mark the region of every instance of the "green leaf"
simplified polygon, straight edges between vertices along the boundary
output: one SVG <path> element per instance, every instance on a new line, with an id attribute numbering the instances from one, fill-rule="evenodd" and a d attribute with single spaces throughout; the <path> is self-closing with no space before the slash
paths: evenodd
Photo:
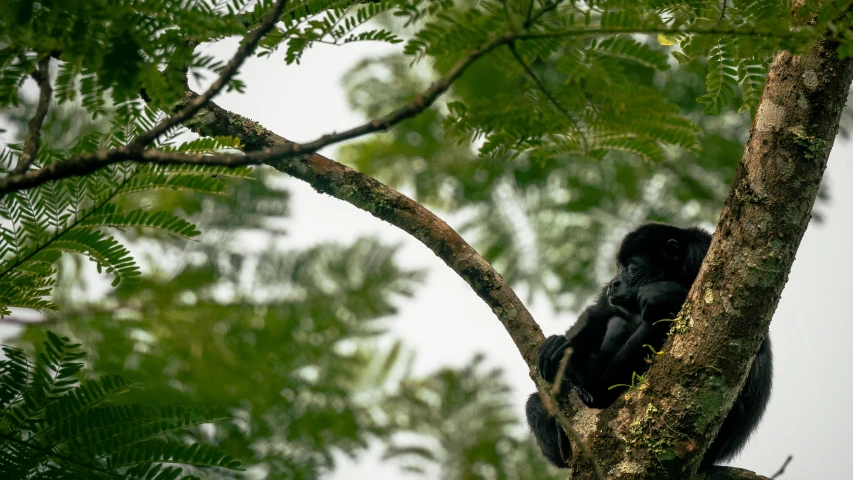
<path id="1" fill-rule="evenodd" d="M 114 286 L 123 281 L 128 282 L 137 281 L 141 274 L 138 267 L 134 262 L 128 250 L 113 238 L 97 230 L 89 228 L 77 227 L 64 233 L 61 237 L 44 246 L 41 251 L 37 253 L 32 257 L 35 262 L 41 259 L 44 252 L 60 251 L 78 253 L 88 257 L 100 267 L 106 268 L 107 272 L 115 275 Z"/>
<path id="2" fill-rule="evenodd" d="M 702 112 L 706 114 L 718 115 L 722 112 L 722 108 L 728 104 L 734 96 L 738 77 L 738 65 L 731 40 L 721 39 L 717 45 L 712 48 L 709 60 L 708 73 L 706 77 L 706 85 L 707 93 L 696 100 L 701 103 L 706 105 Z"/>
<path id="3" fill-rule="evenodd" d="M 628 37 L 613 37 L 601 41 L 597 44 L 593 43 L 590 48 L 597 53 L 627 60 L 632 61 L 656 70 L 664 71 L 670 68 L 667 55 L 661 51 L 653 49 L 648 45 L 637 41 Z"/>
<path id="4" fill-rule="evenodd" d="M 140 227 L 160 229 L 179 237 L 190 238 L 200 234 L 195 225 L 179 217 L 163 211 L 149 212 L 141 209 L 125 212 L 114 209 L 90 216 L 78 224 L 79 227 L 90 226 L 105 226 L 122 228 L 131 227 Z"/>

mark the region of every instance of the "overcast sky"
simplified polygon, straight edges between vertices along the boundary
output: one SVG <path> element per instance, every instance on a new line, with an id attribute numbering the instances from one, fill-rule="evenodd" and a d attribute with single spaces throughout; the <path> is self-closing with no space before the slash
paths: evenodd
<path id="1" fill-rule="evenodd" d="M 826 222 L 809 226 L 771 327 L 775 361 L 774 389 L 768 412 L 748 447 L 732 464 L 768 475 L 776 471 L 789 453 L 795 455 L 784 479 L 850 479 L 848 458 L 853 420 L 850 410 L 853 374 L 849 365 L 853 315 L 850 308 L 853 236 L 852 145 L 839 142 L 833 150 L 825 180 L 830 186 L 831 202 L 821 210 Z M 444 365 L 463 366 L 476 351 L 485 352 L 490 363 L 502 366 L 515 389 L 514 398 L 519 415 L 523 415 L 523 401 L 533 388 L 526 366 L 504 329 L 487 307 L 460 278 L 414 238 L 348 204 L 315 192 L 304 183 L 288 180 L 293 195 L 292 218 L 288 221 L 291 244 L 310 245 L 322 240 L 349 241 L 360 235 L 375 235 L 387 243 L 402 245 L 398 259 L 402 265 L 427 269 L 427 281 L 414 298 L 402 303 L 400 315 L 391 322 L 391 329 L 416 351 L 416 373 L 428 373 Z M 340 48 L 319 45 L 307 53 L 301 66 L 286 67 L 283 61 L 250 59 L 239 76 L 247 85 L 245 95 L 227 94 L 215 99 L 221 106 L 247 116 L 291 140 L 305 141 L 335 130 L 339 131 L 365 120 L 347 108 L 340 76 L 363 55 L 377 55 L 395 48 L 379 44 L 358 44 Z M 354 462 L 341 457 L 341 465 L 328 479 L 368 478 L 378 480 L 401 478 L 400 472 L 392 465 L 380 465 L 376 450 Z M 575 320 L 575 315 L 555 315 L 545 303 L 530 306 L 546 335 L 561 333 Z M 213 50 L 224 55 L 232 53 L 236 42 L 223 42 Z M 335 147 L 321 152 L 334 158 Z"/>

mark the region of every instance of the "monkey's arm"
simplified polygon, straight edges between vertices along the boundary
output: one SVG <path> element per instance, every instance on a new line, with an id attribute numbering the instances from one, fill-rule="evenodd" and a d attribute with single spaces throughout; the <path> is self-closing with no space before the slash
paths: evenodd
<path id="1" fill-rule="evenodd" d="M 609 305 L 606 296 L 606 292 L 602 292 L 597 301 L 583 311 L 579 318 L 564 335 L 555 335 L 548 338 L 540 347 L 538 353 L 538 369 L 542 378 L 550 382 L 554 381 L 565 350 L 570 347 L 573 349 L 563 380 L 573 384 L 578 384 L 587 377 L 591 368 L 600 349 L 608 327 L 608 321 L 613 317 L 619 315 L 619 310 Z"/>
<path id="2" fill-rule="evenodd" d="M 640 286 L 637 291 L 637 302 L 644 320 L 654 322 L 663 319 L 671 319 L 675 317 L 686 299 L 689 288 L 682 285 L 676 282 L 666 281 L 652 283 Z"/>
<path id="3" fill-rule="evenodd" d="M 617 345 L 621 340 L 615 337 L 627 337 L 627 332 L 620 328 L 624 322 L 617 318 L 613 326 L 615 330 L 608 332 L 611 319 L 621 314 L 621 310 L 609 305 L 605 290 L 600 295 L 597 302 L 586 309 L 565 335 L 554 335 L 545 340 L 539 349 L 537 367 L 542 378 L 550 382 L 554 381 L 566 348 L 572 347 L 573 351 L 563 378 L 564 391 L 574 387 L 586 404 L 592 399 L 584 389 L 577 387 L 587 381 L 590 371 L 597 362 L 605 338 L 609 338 L 608 345 Z M 564 459 L 570 458 L 571 452 L 569 441 L 565 433 L 543 405 L 537 392 L 529 397 L 526 408 L 527 421 L 544 456 L 555 466 L 564 468 L 568 466 Z"/>
<path id="4" fill-rule="evenodd" d="M 641 374 L 646 368 L 645 357 L 652 351 L 643 345 L 651 345 L 656 350 L 660 348 L 666 336 L 669 325 L 665 323 L 654 324 L 643 320 L 606 366 L 601 374 L 590 380 L 589 384 L 585 387 L 591 397 L 591 402 L 586 402 L 591 408 L 604 408 L 608 406 L 624 391 L 625 387 L 609 388 L 617 384 L 630 385 L 632 381 L 633 373 Z"/>

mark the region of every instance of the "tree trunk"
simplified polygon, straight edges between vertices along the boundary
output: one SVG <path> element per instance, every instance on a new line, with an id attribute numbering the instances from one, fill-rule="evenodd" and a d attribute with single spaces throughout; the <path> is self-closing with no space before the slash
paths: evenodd
<path id="1" fill-rule="evenodd" d="M 775 56 L 746 148 L 721 215 L 710 250 L 661 355 L 656 358 L 641 387 L 632 389 L 612 406 L 602 411 L 579 409 L 567 403 L 563 405 L 610 479 L 634 479 L 691 478 L 740 390 L 760 344 L 766 334 L 799 245 L 811 217 L 811 213 L 853 75 L 853 58 L 839 60 L 834 43 L 821 41 L 800 57 L 783 51 Z M 574 480 L 595 478 L 586 460 L 579 455 L 573 455 Z M 756 478 L 736 469 L 715 469 L 713 478 Z"/>

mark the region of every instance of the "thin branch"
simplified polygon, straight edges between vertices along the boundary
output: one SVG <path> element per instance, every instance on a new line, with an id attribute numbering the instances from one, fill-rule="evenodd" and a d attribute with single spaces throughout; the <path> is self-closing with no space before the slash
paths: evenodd
<path id="1" fill-rule="evenodd" d="M 573 348 L 567 348 L 564 352 L 559 365 L 554 382 L 549 392 L 549 395 L 552 401 L 556 402 L 556 397 L 560 392 L 565 371 L 570 357 L 573 352 Z"/>
<path id="2" fill-rule="evenodd" d="M 540 18 L 544 15 L 557 8 L 562 2 L 562 0 L 555 0 L 549 4 L 544 6 L 541 10 L 534 15 L 531 16 L 529 11 L 528 13 L 528 17 L 524 24 L 525 29 L 529 28 Z M 532 9 L 532 0 L 531 1 L 531 11 Z"/>
<path id="3" fill-rule="evenodd" d="M 788 455 L 788 456 L 778 471 L 770 477 L 772 479 L 770 480 L 774 480 L 776 479 L 784 474 L 787 467 L 790 463 L 792 461 L 793 457 L 792 455 Z"/>
<path id="4" fill-rule="evenodd" d="M 573 441 L 579 446 L 583 455 L 592 464 L 594 473 L 598 480 L 607 480 L 599 463 L 571 422 L 560 410 L 557 398 L 563 379 L 569 358 L 573 351 L 572 348 L 567 348 L 564 352 L 553 384 L 547 395 L 542 388 L 538 389 L 538 393 L 546 409 L 550 415 L 555 417 L 564 430 L 571 436 Z"/>
<path id="5" fill-rule="evenodd" d="M 236 73 L 247 57 L 252 54 L 258 43 L 274 26 L 277 22 L 288 0 L 278 0 L 260 26 L 248 34 L 232 58 L 223 69 L 215 82 L 200 96 L 179 111 L 171 115 L 148 131 L 137 136 L 129 145 L 130 150 L 139 149 L 151 143 L 168 130 L 182 123 L 190 118 L 210 100 L 222 90 Z"/>
<path id="6" fill-rule="evenodd" d="M 536 0 L 530 0 L 530 2 L 528 6 L 527 12 L 525 16 L 525 20 L 524 24 L 526 25 L 530 25 L 531 20 L 533 12 L 534 5 Z"/>
<path id="7" fill-rule="evenodd" d="M 41 129 L 49 107 L 52 96 L 52 88 L 50 82 L 49 66 L 51 57 L 46 54 L 39 62 L 37 68 L 31 75 L 36 81 L 40 90 L 39 98 L 35 114 L 28 123 L 28 131 L 23 151 L 18 163 L 12 173 L 15 174 L 22 174 L 27 171 L 37 156 L 40 143 Z"/>
<path id="8" fill-rule="evenodd" d="M 88 174 L 112 164 L 123 161 L 131 161 L 161 164 L 178 164 L 215 165 L 233 167 L 269 163 L 310 154 L 326 146 L 378 131 L 384 131 L 402 121 L 415 116 L 431 106 L 473 62 L 489 52 L 515 39 L 514 33 L 506 33 L 469 52 L 461 59 L 443 76 L 408 104 L 384 116 L 340 133 L 324 135 L 313 141 L 301 144 L 292 142 L 262 151 L 251 152 L 245 155 L 223 154 L 216 155 L 184 154 L 148 149 L 144 150 L 130 146 L 80 155 L 52 164 L 47 167 L 24 174 L 6 176 L 0 180 L 0 195 L 37 186 L 49 181 Z M 182 112 L 189 111 L 189 106 L 206 104 L 210 100 L 198 101 L 210 93 L 210 89 L 203 95 L 196 96 L 180 113 L 169 118 L 183 118 Z"/>
<path id="9" fill-rule="evenodd" d="M 653 35 L 657 34 L 672 35 L 676 34 L 693 35 L 711 35 L 724 37 L 728 36 L 739 37 L 757 37 L 783 39 L 816 40 L 820 39 L 833 40 L 838 37 L 838 33 L 828 32 L 833 34 L 816 37 L 814 33 L 802 29 L 785 31 L 752 29 L 748 30 L 740 30 L 736 28 L 722 28 L 695 29 L 678 27 L 674 28 L 666 28 L 654 27 L 648 28 L 616 27 L 610 26 L 606 28 L 597 26 L 559 31 L 537 32 L 524 33 L 518 36 L 516 40 L 524 40 L 589 36 L 598 36 L 624 34 L 648 34 Z"/>
<path id="10" fill-rule="evenodd" d="M 223 72 L 219 80 L 204 94 L 197 97 L 189 104 L 150 131 L 140 136 L 128 146 L 112 150 L 97 152 L 70 158 L 34 172 L 8 175 L 0 180 L 0 195 L 40 185 L 48 181 L 87 174 L 116 162 L 125 160 L 166 164 L 185 163 L 226 166 L 254 165 L 279 161 L 312 153 L 323 147 L 370 133 L 386 130 L 396 124 L 418 114 L 430 106 L 477 59 L 499 47 L 514 41 L 568 36 L 603 35 L 621 33 L 685 33 L 694 34 L 705 33 L 764 36 L 769 33 L 741 32 L 731 29 L 692 32 L 682 29 L 642 29 L 602 28 L 573 30 L 566 32 L 522 33 L 508 32 L 491 40 L 471 51 L 454 65 L 445 75 L 407 105 L 389 114 L 352 129 L 340 133 L 325 135 L 313 141 L 302 144 L 291 143 L 261 152 L 253 152 L 247 155 L 185 155 L 148 150 L 141 153 L 140 147 L 153 140 L 167 129 L 187 120 L 217 92 L 227 82 L 225 73 L 236 69 L 246 56 L 249 45 L 259 40 L 265 25 L 274 23 L 275 12 L 283 8 L 285 0 L 280 0 L 276 7 L 261 27 L 248 36 L 247 40 Z M 539 18 L 542 14 L 555 8 L 560 2 L 556 1 L 547 5 L 532 17 Z M 782 38 L 804 36 L 797 31 L 787 32 L 771 32 Z"/>
<path id="11" fill-rule="evenodd" d="M 422 205 L 365 174 L 318 154 L 311 154 L 293 158 L 285 158 L 267 163 L 273 168 L 305 182 L 321 193 L 327 194 L 353 205 L 399 228 L 424 244 L 471 286 L 475 293 L 488 305 L 504 326 L 530 369 L 531 378 L 543 385 L 536 369 L 536 356 L 538 347 L 544 339 L 541 330 L 525 306 L 502 276 L 455 231 L 440 218 Z M 293 143 L 247 118 L 222 108 L 213 101 L 205 105 L 205 115 L 194 118 L 186 127 L 203 136 L 231 136 L 239 139 L 248 155 L 261 151 L 277 149 Z M 190 102 L 196 95 L 190 91 Z"/>
<path id="12" fill-rule="evenodd" d="M 510 43 L 517 35 L 513 33 L 505 33 L 470 51 L 461 59 L 443 76 L 408 104 L 382 117 L 377 118 L 358 127 L 336 134 L 325 135 L 311 142 L 300 144 L 296 144 L 276 150 L 270 151 L 270 161 L 280 159 L 292 153 L 301 154 L 314 152 L 325 146 L 358 137 L 367 134 L 385 130 L 409 118 L 414 117 L 428 108 L 460 77 L 465 70 L 479 58 L 501 46 Z"/>
<path id="13" fill-rule="evenodd" d="M 527 74 L 534 82 L 554 107 L 567 118 L 573 127 L 577 132 L 580 138 L 584 154 L 588 153 L 588 143 L 583 131 L 579 124 L 570 113 L 553 95 L 518 53 L 514 43 L 510 43 L 509 48 L 517 62 L 521 65 Z"/>

